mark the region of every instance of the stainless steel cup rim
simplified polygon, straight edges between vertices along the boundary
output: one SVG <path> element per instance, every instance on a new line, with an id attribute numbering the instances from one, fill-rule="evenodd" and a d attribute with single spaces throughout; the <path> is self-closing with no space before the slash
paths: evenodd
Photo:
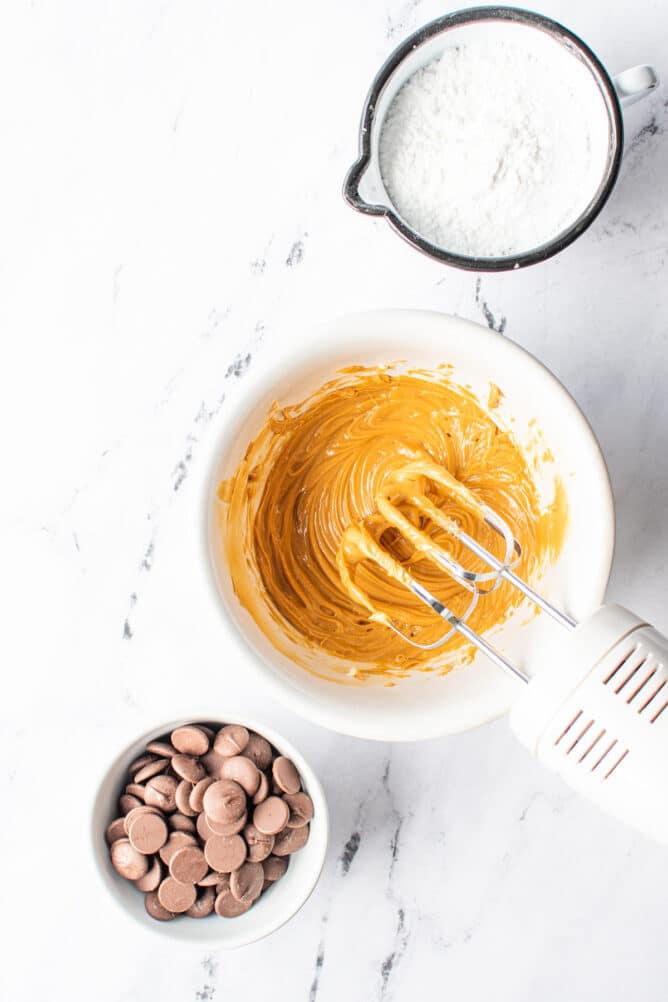
<path id="1" fill-rule="evenodd" d="M 544 261 L 566 248 L 588 228 L 603 208 L 617 180 L 622 158 L 624 137 L 621 107 L 613 81 L 608 72 L 596 55 L 579 36 L 553 19 L 529 10 L 507 6 L 482 6 L 462 9 L 435 19 L 415 31 L 391 53 L 374 78 L 366 99 L 359 130 L 359 156 L 346 175 L 343 188 L 344 199 L 356 210 L 365 214 L 385 217 L 394 230 L 410 244 L 431 258 L 461 269 L 479 272 L 494 272 L 520 269 Z M 401 63 L 419 47 L 433 37 L 463 25 L 494 20 L 523 24 L 546 32 L 575 50 L 587 65 L 597 82 L 606 103 L 610 125 L 610 151 L 607 172 L 602 184 L 586 210 L 568 227 L 546 243 L 517 255 L 498 257 L 480 257 L 457 254 L 432 243 L 414 231 L 391 206 L 367 203 L 359 195 L 359 183 L 372 161 L 372 132 L 377 104 L 385 87 Z"/>

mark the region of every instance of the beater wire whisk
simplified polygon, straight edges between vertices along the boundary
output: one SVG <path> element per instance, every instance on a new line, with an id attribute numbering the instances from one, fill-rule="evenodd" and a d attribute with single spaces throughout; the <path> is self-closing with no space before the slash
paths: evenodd
<path id="1" fill-rule="evenodd" d="M 427 458 L 408 464 L 388 482 L 376 501 L 378 512 L 418 553 L 454 577 L 472 596 L 464 615 L 458 616 L 422 584 L 361 525 L 350 526 L 344 534 L 338 560 L 342 581 L 349 593 L 369 609 L 372 621 L 382 622 L 412 646 L 424 650 L 437 649 L 457 632 L 505 671 L 527 682 L 529 678 L 518 667 L 467 625 L 467 620 L 480 597 L 491 592 L 503 581 L 508 582 L 565 628 L 572 631 L 577 625 L 576 621 L 554 606 L 513 571 L 522 554 L 521 545 L 502 518 L 445 469 Z M 349 566 L 363 559 L 374 561 L 392 578 L 409 589 L 416 598 L 429 607 L 451 627 L 444 635 L 430 644 L 420 643 L 397 626 L 389 616 L 376 610 L 369 598 L 355 582 Z M 478 515 L 503 541 L 503 559 L 499 559 L 430 500 L 426 492 L 426 482 L 432 482 L 449 493 Z M 422 529 L 417 527 L 400 508 L 400 504 L 426 518 L 464 546 L 490 569 L 477 571 L 466 568 Z"/>

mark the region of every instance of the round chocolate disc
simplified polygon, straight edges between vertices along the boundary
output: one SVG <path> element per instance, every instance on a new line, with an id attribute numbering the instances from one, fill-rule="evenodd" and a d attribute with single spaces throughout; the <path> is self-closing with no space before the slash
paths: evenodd
<path id="1" fill-rule="evenodd" d="M 218 732 L 214 741 L 214 749 L 220 756 L 229 757 L 241 754 L 244 750 L 249 740 L 249 733 L 247 729 L 241 725 L 232 724 L 224 727 Z"/>
<path id="2" fill-rule="evenodd" d="M 138 783 L 129 783 L 125 788 L 125 793 L 136 797 L 143 802 L 145 794 L 145 787 Z"/>
<path id="3" fill-rule="evenodd" d="M 164 864 L 169 866 L 172 857 L 180 848 L 190 845 L 197 845 L 197 840 L 195 836 L 187 832 L 174 831 L 169 836 L 168 840 L 159 851 L 160 857 Z"/>
<path id="4" fill-rule="evenodd" d="M 268 769 L 272 761 L 272 748 L 268 741 L 260 735 L 254 732 L 250 732 L 248 742 L 243 752 L 245 756 L 251 759 L 260 771 Z"/>
<path id="5" fill-rule="evenodd" d="M 247 911 L 252 906 L 252 902 L 243 902 L 236 899 L 229 888 L 220 892 L 215 899 L 215 911 L 219 916 L 229 918 L 236 917 Z"/>
<path id="6" fill-rule="evenodd" d="M 289 857 L 279 857 L 272 855 L 262 862 L 264 876 L 266 881 L 273 882 L 281 878 L 285 873 L 288 868 L 289 862 Z"/>
<path id="7" fill-rule="evenodd" d="M 301 849 L 307 842 L 309 835 L 309 824 L 298 828 L 286 828 L 277 834 L 275 840 L 273 850 L 273 854 L 280 857 L 288 855 Z"/>
<path id="8" fill-rule="evenodd" d="M 253 805 L 256 805 L 264 801 L 269 796 L 269 782 L 265 773 L 261 771 L 260 776 L 260 782 L 256 793 L 252 798 Z"/>
<path id="9" fill-rule="evenodd" d="M 242 834 L 248 846 L 248 860 L 257 863 L 261 862 L 271 854 L 274 843 L 274 836 L 262 833 L 253 824 L 249 824 L 243 830 Z"/>
<path id="10" fill-rule="evenodd" d="M 221 767 L 221 774 L 224 779 L 232 780 L 239 784 L 244 790 L 248 796 L 252 797 L 257 791 L 259 787 L 261 774 L 253 762 L 248 758 L 243 755 L 228 757 Z"/>
<path id="11" fill-rule="evenodd" d="M 194 817 L 196 813 L 190 806 L 190 796 L 194 786 L 188 780 L 181 780 L 177 785 L 174 797 L 176 806 L 179 812 L 189 817 Z"/>
<path id="12" fill-rule="evenodd" d="M 197 756 L 205 754 L 209 749 L 209 738 L 202 728 L 196 725 L 187 725 L 175 729 L 171 734 L 171 742 L 177 752 L 188 755 Z"/>
<path id="13" fill-rule="evenodd" d="M 170 876 L 163 880 L 158 889 L 157 893 L 160 904 L 167 910 L 176 914 L 186 912 L 195 902 L 197 895 L 196 889 L 193 884 L 188 883 L 186 884 L 179 882 Z"/>
<path id="14" fill-rule="evenodd" d="M 141 785 L 154 776 L 162 772 L 169 764 L 169 758 L 162 757 L 152 760 L 134 775 L 134 782 Z"/>
<path id="15" fill-rule="evenodd" d="M 144 754 L 135 760 L 129 767 L 128 771 L 130 776 L 134 776 L 146 765 L 153 761 L 155 756 L 148 754 Z"/>
<path id="16" fill-rule="evenodd" d="M 151 806 L 142 805 L 133 809 L 124 817 L 124 825 L 126 834 L 129 834 L 129 829 L 135 818 L 144 814 L 155 814 L 160 817 L 163 817 L 159 809 Z"/>
<path id="17" fill-rule="evenodd" d="M 220 873 L 229 873 L 242 865 L 246 858 L 247 850 L 245 841 L 238 835 L 226 836 L 214 835 L 205 842 L 204 853 L 208 865 L 214 870 Z"/>
<path id="18" fill-rule="evenodd" d="M 215 887 L 220 882 L 222 875 L 210 869 L 204 877 L 197 881 L 198 886 L 203 887 L 211 886 Z"/>
<path id="19" fill-rule="evenodd" d="M 144 854 L 149 855 L 156 853 L 164 844 L 167 840 L 168 834 L 167 826 L 164 820 L 156 814 L 150 813 L 145 813 L 136 816 L 130 825 L 128 831 L 129 840 L 135 849 Z"/>
<path id="20" fill-rule="evenodd" d="M 123 794 L 119 799 L 119 812 L 125 815 L 135 808 L 142 806 L 142 801 L 137 797 L 127 794 Z"/>
<path id="21" fill-rule="evenodd" d="M 198 814 L 203 811 L 203 796 L 207 788 L 215 782 L 214 778 L 210 776 L 206 776 L 197 782 L 190 792 L 189 803 L 191 810 Z"/>
<path id="22" fill-rule="evenodd" d="M 271 796 L 255 807 L 253 814 L 253 824 L 262 834 L 274 835 L 281 831 L 286 825 L 290 815 L 289 807 L 281 797 Z"/>
<path id="23" fill-rule="evenodd" d="M 167 741 L 156 740 L 149 743 L 146 750 L 151 753 L 160 757 L 171 758 L 176 753 L 176 749 Z"/>
<path id="24" fill-rule="evenodd" d="M 174 777 L 160 774 L 151 778 L 147 783 L 146 788 L 145 799 L 146 805 L 155 806 L 166 812 L 170 813 L 176 809 L 175 794 L 178 783 Z"/>
<path id="25" fill-rule="evenodd" d="M 205 769 L 198 759 L 188 755 L 178 754 L 171 759 L 171 766 L 173 770 L 178 776 L 192 784 L 196 783 L 205 776 Z"/>
<path id="26" fill-rule="evenodd" d="M 306 793 L 300 792 L 295 794 L 287 794 L 283 797 L 289 808 L 290 812 L 290 816 L 286 827 L 293 828 L 302 827 L 311 821 L 314 812 L 313 803 L 310 797 Z"/>
<path id="27" fill-rule="evenodd" d="M 231 780 L 222 779 L 215 782 L 206 789 L 203 796 L 203 806 L 207 816 L 210 820 L 220 823 L 230 823 L 242 816 L 246 809 L 246 793 L 239 784 Z"/>
<path id="28" fill-rule="evenodd" d="M 220 894 L 223 890 L 229 890 L 230 884 L 230 874 L 219 874 L 219 881 L 215 886 L 216 894 Z"/>
<path id="29" fill-rule="evenodd" d="M 134 882 L 138 889 L 143 892 L 150 892 L 156 890 L 160 883 L 162 878 L 162 867 L 158 858 L 156 857 L 144 876 Z"/>
<path id="30" fill-rule="evenodd" d="M 149 862 L 146 856 L 139 852 L 130 842 L 127 838 L 116 839 L 112 845 L 110 852 L 112 864 L 120 875 L 129 880 L 137 880 L 144 876 L 149 867 Z"/>
<path id="31" fill-rule="evenodd" d="M 174 831 L 188 832 L 194 834 L 196 830 L 196 826 L 194 820 L 190 817 L 188 817 L 178 812 L 169 816 L 169 827 Z"/>
<path id="32" fill-rule="evenodd" d="M 261 863 L 246 862 L 230 874 L 230 890 L 237 900 L 245 902 L 253 902 L 261 895 L 264 878 L 264 872 Z"/>
<path id="33" fill-rule="evenodd" d="M 203 887 L 203 890 L 199 893 L 195 902 L 186 912 L 189 917 L 198 918 L 206 917 L 213 912 L 216 894 L 215 890 L 213 886 Z"/>
<path id="34" fill-rule="evenodd" d="M 205 841 L 215 834 L 217 834 L 209 825 L 205 814 L 203 812 L 198 815 L 196 822 L 196 827 L 197 833 L 202 840 Z"/>
<path id="35" fill-rule="evenodd" d="M 293 763 L 287 758 L 283 756 L 279 756 L 274 761 L 272 767 L 272 774 L 274 781 L 281 791 L 288 794 L 296 794 L 301 789 L 301 782 L 299 774 Z"/>
<path id="36" fill-rule="evenodd" d="M 209 818 L 206 819 L 207 825 L 213 834 L 226 835 L 231 835 L 239 833 L 245 826 L 247 822 L 247 813 L 245 812 L 235 821 L 224 824 L 216 822 Z"/>
<path id="37" fill-rule="evenodd" d="M 225 756 L 220 755 L 215 751 L 211 750 L 204 755 L 201 759 L 202 763 L 205 767 L 209 776 L 215 779 L 219 779 L 222 778 L 221 771 L 222 766 L 225 760 Z"/>
<path id="38" fill-rule="evenodd" d="M 105 835 L 107 841 L 110 845 L 119 838 L 124 838 L 127 834 L 125 827 L 125 818 L 117 818 L 109 824 L 106 830 Z"/>
<path id="39" fill-rule="evenodd" d="M 160 921 L 168 921 L 174 919 L 175 915 L 163 907 L 160 903 L 156 892 L 146 893 L 145 900 L 145 908 L 147 912 L 151 917 Z"/>
<path id="40" fill-rule="evenodd" d="M 202 850 L 196 846 L 185 846 L 178 849 L 170 859 L 169 868 L 172 877 L 182 883 L 195 883 L 205 876 L 209 869 Z"/>

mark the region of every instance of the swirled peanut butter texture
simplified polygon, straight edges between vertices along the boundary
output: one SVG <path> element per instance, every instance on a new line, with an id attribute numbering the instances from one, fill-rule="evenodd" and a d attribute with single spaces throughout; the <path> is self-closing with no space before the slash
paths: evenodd
<path id="1" fill-rule="evenodd" d="M 470 595 L 461 584 L 412 547 L 408 538 L 387 521 L 377 503 L 408 469 L 424 473 L 419 487 L 442 516 L 438 525 L 398 494 L 391 499 L 404 518 L 467 567 L 481 571 L 482 565 L 443 527 L 449 518 L 498 556 L 500 539 L 462 497 L 473 495 L 504 519 L 523 550 L 516 572 L 531 582 L 558 556 L 567 523 L 567 503 L 559 480 L 549 505 L 542 505 L 530 462 L 509 431 L 496 424 L 491 393 L 488 409 L 470 392 L 442 373 L 396 372 L 389 366 L 371 369 L 355 368 L 343 371 L 297 405 L 281 407 L 277 402 L 231 477 L 218 486 L 216 545 L 221 546 L 236 596 L 274 646 L 311 671 L 341 680 L 394 679 L 413 669 L 446 669 L 471 657 L 461 637 L 454 635 L 438 656 L 413 648 L 386 627 L 388 618 L 422 645 L 432 643 L 444 634 L 446 625 L 375 561 L 364 559 L 359 550 L 347 561 L 351 525 L 378 543 L 458 616 L 469 606 Z M 467 621 L 481 634 L 501 624 L 521 601 L 520 593 L 504 583 L 480 600 Z M 435 465 L 466 489 L 461 494 L 429 479 L 428 470 Z M 325 655 L 329 668 L 321 673 L 319 666 Z"/>

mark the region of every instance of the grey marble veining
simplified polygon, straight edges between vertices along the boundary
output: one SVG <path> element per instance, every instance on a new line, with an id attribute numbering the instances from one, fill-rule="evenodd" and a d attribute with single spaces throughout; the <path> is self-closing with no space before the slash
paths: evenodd
<path id="1" fill-rule="evenodd" d="M 400 1002 L 454 995 L 469 1002 L 559 1002 L 563 999 L 656 1002 L 664 998 L 668 967 L 663 928 L 668 881 L 665 852 L 603 817 L 529 759 L 501 720 L 456 738 L 392 747 L 325 733 L 277 706 L 225 658 L 217 618 L 202 600 L 202 566 L 187 530 L 197 516 L 197 483 L 218 426 L 268 344 L 288 347 L 306 324 L 338 313 L 382 306 L 426 307 L 461 314 L 521 343 L 553 369 L 583 407 L 605 451 L 617 500 L 617 549 L 609 595 L 644 612 L 666 630 L 668 370 L 668 93 L 665 87 L 626 113 L 627 150 L 619 182 L 605 211 L 586 235 L 558 258 L 517 274 L 475 276 L 445 269 L 410 250 L 382 224 L 351 213 L 340 197 L 342 177 L 354 157 L 362 98 L 379 63 L 412 28 L 445 10 L 434 0 L 345 0 L 330 8 L 300 0 L 255 4 L 148 0 L 144 3 L 18 0 L 0 12 L 0 64 L 4 77 L 0 313 L 4 331 L 2 549 L 5 556 L 1 785 L 6 821 L 0 828 L 4 931 L 0 997 L 17 1002 L 56 1000 L 219 1002 L 228 998 L 298 1002 Z M 271 938 L 235 953 L 173 948 L 129 925 L 105 897 L 92 869 L 88 841 L 90 796 L 107 756 L 125 740 L 187 701 L 199 707 L 206 692 L 212 701 L 242 700 L 300 745 L 324 781 L 332 812 L 331 844 L 321 882 L 299 915 Z M 668 8 L 655 3 L 553 1 L 540 8 L 579 31 L 614 71 L 647 60 L 664 74 Z"/>

